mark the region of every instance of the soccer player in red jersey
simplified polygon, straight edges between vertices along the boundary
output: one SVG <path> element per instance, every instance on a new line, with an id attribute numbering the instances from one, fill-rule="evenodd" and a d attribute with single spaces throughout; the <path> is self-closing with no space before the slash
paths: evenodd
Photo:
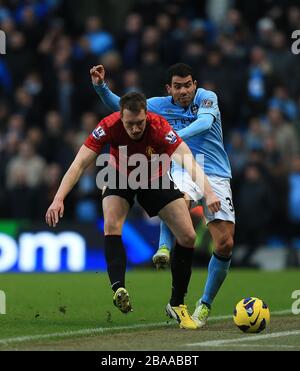
<path id="1" fill-rule="evenodd" d="M 121 238 L 123 225 L 136 195 L 138 201 L 150 217 L 158 215 L 165 222 L 175 235 L 177 242 L 174 250 L 171 264 L 172 280 L 172 293 L 171 298 L 166 308 L 168 315 L 176 319 L 179 323 L 181 328 L 196 329 L 197 325 L 191 318 L 184 303 L 184 299 L 190 279 L 195 237 L 195 233 L 189 212 L 182 193 L 175 187 L 173 182 L 170 178 L 167 189 L 163 180 L 167 177 L 168 166 L 158 166 L 156 173 L 152 174 L 150 179 L 145 181 L 143 186 L 137 188 L 133 186 L 128 179 L 133 169 L 127 166 L 131 156 L 139 154 L 146 156 L 148 165 L 155 161 L 155 155 L 167 154 L 169 158 L 184 166 L 203 191 L 208 206 L 213 213 L 220 209 L 220 201 L 214 193 L 205 175 L 202 170 L 193 158 L 191 152 L 187 146 L 176 134 L 165 119 L 158 115 L 147 112 L 146 98 L 141 93 L 130 93 L 121 98 L 120 104 L 121 112 L 113 114 L 103 119 L 94 131 L 87 139 L 79 151 L 73 163 L 65 175 L 54 199 L 46 214 L 46 222 L 51 227 L 55 227 L 64 213 L 64 200 L 78 181 L 84 170 L 96 159 L 105 144 L 110 144 L 111 166 L 117 176 L 116 185 L 108 186 L 103 189 L 102 200 L 104 219 L 105 247 L 105 254 L 109 278 L 114 292 L 113 303 L 125 314 L 132 310 L 128 293 L 125 287 L 126 254 Z M 119 150 L 127 148 L 127 157 Z M 126 179 L 126 187 L 120 186 L 121 181 Z M 188 156 L 192 161 L 185 161 L 184 156 Z"/>

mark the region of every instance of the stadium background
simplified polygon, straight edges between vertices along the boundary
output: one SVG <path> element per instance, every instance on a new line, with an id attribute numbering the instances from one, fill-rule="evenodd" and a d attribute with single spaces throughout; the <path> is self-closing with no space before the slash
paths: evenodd
<path id="1" fill-rule="evenodd" d="M 0 272 L 68 271 L 105 270 L 102 243 L 102 225 L 100 195 L 95 183 L 96 167 L 89 168 L 76 188 L 68 198 L 64 220 L 56 230 L 49 230 L 44 223 L 44 214 L 52 200 L 62 176 L 67 169 L 84 139 L 104 116 L 110 113 L 99 100 L 91 85 L 89 70 L 93 65 L 103 63 L 107 71 L 107 81 L 112 90 L 120 95 L 131 90 L 143 91 L 148 97 L 164 94 L 164 72 L 169 65 L 181 61 L 190 64 L 194 69 L 199 86 L 212 90 L 218 94 L 222 116 L 225 146 L 229 154 L 233 170 L 233 191 L 237 217 L 237 231 L 234 264 L 269 269 L 279 269 L 289 266 L 299 266 L 300 228 L 300 92 L 299 55 L 291 54 L 292 32 L 300 28 L 300 1 L 263 0 L 239 1 L 144 0 L 75 2 L 66 0 L 22 1 L 0 1 L 0 29 L 6 33 L 6 55 L 0 55 Z M 151 257 L 158 241 L 158 219 L 149 220 L 137 205 L 131 212 L 124 235 L 130 265 L 150 266 Z M 206 265 L 209 258 L 210 244 L 206 229 L 200 224 L 198 228 L 198 247 L 195 264 Z M 195 223 L 199 222 L 200 209 L 195 212 Z"/>

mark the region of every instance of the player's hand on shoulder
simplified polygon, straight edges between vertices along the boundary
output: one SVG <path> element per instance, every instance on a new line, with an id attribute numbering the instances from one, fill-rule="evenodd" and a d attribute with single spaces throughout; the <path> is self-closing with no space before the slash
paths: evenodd
<path id="1" fill-rule="evenodd" d="M 92 80 L 93 84 L 98 85 L 102 84 L 104 82 L 105 76 L 105 69 L 103 65 L 98 65 L 91 68 L 90 73 Z"/>
<path id="2" fill-rule="evenodd" d="M 215 213 L 219 211 L 221 208 L 221 203 L 219 199 L 213 191 L 206 196 L 206 204 L 208 208 L 211 213 Z"/>
<path id="3" fill-rule="evenodd" d="M 47 211 L 45 218 L 46 222 L 49 226 L 49 227 L 53 227 L 55 228 L 59 221 L 59 219 L 63 217 L 64 213 L 64 203 L 62 200 L 58 199 L 54 199 L 53 203 L 52 203 Z"/>

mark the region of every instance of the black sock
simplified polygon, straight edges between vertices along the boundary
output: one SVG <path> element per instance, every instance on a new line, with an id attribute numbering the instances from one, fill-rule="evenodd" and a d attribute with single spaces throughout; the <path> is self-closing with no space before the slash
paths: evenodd
<path id="1" fill-rule="evenodd" d="M 126 258 L 126 252 L 122 241 L 121 236 L 109 235 L 105 237 L 105 256 L 107 265 L 107 269 L 112 288 L 115 293 L 120 287 L 125 287 Z"/>
<path id="2" fill-rule="evenodd" d="M 184 304 L 184 296 L 186 295 L 191 275 L 191 270 L 194 248 L 186 248 L 177 244 L 173 250 L 172 255 L 171 267 L 172 277 L 172 294 L 170 302 L 170 306 L 179 306 L 180 304 Z"/>

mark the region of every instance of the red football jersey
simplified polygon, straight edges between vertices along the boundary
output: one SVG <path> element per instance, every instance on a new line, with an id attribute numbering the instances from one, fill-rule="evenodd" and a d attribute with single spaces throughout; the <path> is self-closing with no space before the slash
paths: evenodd
<path id="1" fill-rule="evenodd" d="M 118 170 L 123 173 L 122 169 L 126 168 L 128 173 L 136 167 L 128 166 L 128 161 L 131 156 L 137 154 L 141 154 L 145 155 L 149 163 L 155 161 L 155 155 L 160 155 L 165 154 L 170 157 L 182 142 L 182 140 L 173 130 L 167 121 L 162 117 L 153 113 L 147 113 L 147 124 L 143 136 L 140 140 L 136 141 L 129 137 L 125 129 L 121 120 L 120 112 L 116 112 L 102 120 L 93 132 L 83 144 L 100 155 L 103 145 L 110 144 L 110 153 L 116 160 L 115 165 Z M 166 173 L 169 167 L 170 162 L 159 167 L 159 172 L 150 178 L 153 179 Z M 126 155 L 123 154 L 126 150 Z"/>

